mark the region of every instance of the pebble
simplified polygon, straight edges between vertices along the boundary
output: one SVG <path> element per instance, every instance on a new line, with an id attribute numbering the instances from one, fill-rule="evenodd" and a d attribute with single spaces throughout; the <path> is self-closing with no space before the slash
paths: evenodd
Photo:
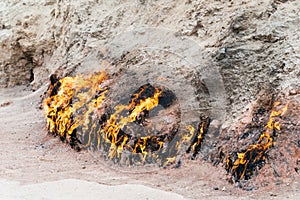
<path id="1" fill-rule="evenodd" d="M 214 186 L 213 189 L 215 190 L 219 190 L 219 187 L 218 186 Z"/>
<path id="2" fill-rule="evenodd" d="M 270 192 L 270 196 L 276 197 L 277 195 L 273 193 Z"/>
<path id="3" fill-rule="evenodd" d="M 298 92 L 294 89 L 292 89 L 289 91 L 289 95 L 296 95 L 297 93 Z"/>

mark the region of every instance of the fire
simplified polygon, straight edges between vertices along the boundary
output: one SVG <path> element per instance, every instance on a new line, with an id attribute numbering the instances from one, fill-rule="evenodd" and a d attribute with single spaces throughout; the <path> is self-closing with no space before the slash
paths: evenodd
<path id="1" fill-rule="evenodd" d="M 190 135 L 183 138 L 188 141 L 189 141 L 190 145 L 187 150 L 187 153 L 193 152 L 193 157 L 194 159 L 200 150 L 204 137 L 205 134 L 207 133 L 210 122 L 210 119 L 207 117 L 201 117 L 201 121 L 198 126 L 197 131 L 195 131 L 195 128 L 191 126 L 189 126 L 186 128 L 190 131 Z"/>
<path id="2" fill-rule="evenodd" d="M 128 105 L 118 105 L 115 107 L 115 111 L 110 117 L 107 121 L 105 127 L 101 131 L 105 138 L 107 142 L 111 142 L 112 146 L 110 150 L 110 158 L 116 157 L 120 157 L 121 153 L 124 148 L 130 149 L 132 153 L 142 153 L 145 159 L 147 155 L 147 147 L 148 141 L 152 139 L 150 136 L 137 138 L 134 142 L 134 146 L 127 145 L 128 141 L 132 136 L 122 133 L 122 129 L 128 124 L 133 122 L 137 122 L 142 120 L 140 116 L 145 115 L 144 112 L 152 109 L 157 106 L 159 102 L 159 98 L 162 92 L 159 88 L 155 88 L 155 93 L 150 97 L 143 99 L 138 100 L 145 88 L 141 87 L 139 93 L 133 95 L 134 97 Z M 119 114 L 125 111 L 130 113 L 128 117 L 124 117 Z M 160 148 L 163 146 L 159 143 Z"/>
<path id="3" fill-rule="evenodd" d="M 150 84 L 145 84 L 132 94 L 131 98 L 127 104 L 118 104 L 112 108 L 109 96 L 110 92 L 110 85 L 109 76 L 104 72 L 88 75 L 80 75 L 73 77 L 65 77 L 61 79 L 52 78 L 48 91 L 48 96 L 43 102 L 44 111 L 47 118 L 47 127 L 50 133 L 58 136 L 77 149 L 84 148 L 95 150 L 99 150 L 105 153 L 109 158 L 118 160 L 125 151 L 130 153 L 138 163 L 143 163 L 148 160 L 154 161 L 166 165 L 174 163 L 184 144 L 189 146 L 187 152 L 192 152 L 194 157 L 199 152 L 204 136 L 208 130 L 209 122 L 209 118 L 201 118 L 201 121 L 196 130 L 193 126 L 188 126 L 189 133 L 177 133 L 178 129 L 177 125 L 173 127 L 160 130 L 153 129 L 152 125 L 149 121 L 149 112 L 160 104 L 161 108 L 165 109 L 172 105 L 176 96 L 170 91 L 160 87 L 154 87 Z M 139 127 L 134 131 L 131 127 Z"/>
<path id="4" fill-rule="evenodd" d="M 88 116 L 92 113 L 95 108 L 99 107 L 104 100 L 107 92 L 107 88 L 102 88 L 101 85 L 107 78 L 106 73 L 97 73 L 89 77 L 78 76 L 76 77 L 65 77 L 50 85 L 48 92 L 48 97 L 43 101 L 43 105 L 44 111 L 47 117 L 47 127 L 50 133 L 55 135 L 59 135 L 61 139 L 66 140 L 72 145 L 76 145 L 76 129 L 80 126 L 88 124 Z M 82 112 L 82 115 L 77 115 L 76 111 Z"/>
<path id="5" fill-rule="evenodd" d="M 190 147 L 193 152 L 195 151 L 196 147 L 200 145 L 203 139 L 203 133 L 204 127 L 204 123 L 201 123 L 199 132 L 197 134 L 195 138 L 194 137 L 194 141 L 193 143 Z"/>
<path id="6" fill-rule="evenodd" d="M 109 158 L 120 158 L 124 150 L 131 152 L 133 154 L 138 154 L 142 155 L 142 162 L 151 154 L 157 160 L 163 162 L 159 153 L 164 152 L 169 140 L 166 135 L 157 135 L 151 132 L 143 133 L 124 132 L 129 124 L 134 123 L 141 127 L 145 126 L 148 116 L 149 111 L 158 106 L 162 97 L 163 88 L 156 88 L 149 84 L 140 87 L 138 91 L 131 96 L 131 100 L 127 105 L 120 104 L 111 109 L 108 97 L 109 91 L 109 77 L 105 72 L 101 72 L 88 76 L 79 75 L 74 77 L 66 77 L 55 81 L 51 81 L 48 91 L 48 96 L 43 102 L 44 111 L 47 118 L 47 127 L 50 133 L 55 135 L 59 135 L 62 140 L 66 140 L 72 146 L 77 148 L 81 147 L 107 151 Z M 164 160 L 171 160 L 168 156 L 164 155 Z"/>
<path id="7" fill-rule="evenodd" d="M 141 100 L 139 105 L 136 105 L 132 111 L 129 117 L 130 121 L 131 122 L 135 121 L 140 114 L 144 111 L 146 110 L 148 111 L 150 110 L 158 105 L 159 99 L 158 99 L 162 92 L 160 90 L 156 88 L 155 90 L 155 94 L 154 94 L 153 98 L 148 98 L 144 100 Z"/>
<path id="8" fill-rule="evenodd" d="M 251 169 L 255 166 L 261 166 L 266 159 L 268 150 L 275 144 L 274 139 L 274 131 L 280 131 L 280 125 L 278 121 L 275 121 L 277 117 L 284 115 L 288 108 L 288 103 L 282 109 L 276 110 L 277 107 L 280 106 L 280 102 L 276 102 L 273 104 L 273 108 L 270 114 L 269 119 L 265 127 L 265 131 L 261 134 L 256 144 L 253 144 L 247 147 L 246 151 L 238 152 L 236 154 L 236 158 L 234 162 L 232 161 L 232 157 L 229 156 L 226 161 L 226 170 L 230 172 L 233 176 L 234 174 L 236 180 L 240 180 L 246 177 L 247 178 L 252 175 Z"/>

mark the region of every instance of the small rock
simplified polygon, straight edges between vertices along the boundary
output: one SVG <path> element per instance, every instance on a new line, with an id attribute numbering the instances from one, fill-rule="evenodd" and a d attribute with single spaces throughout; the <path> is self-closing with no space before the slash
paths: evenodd
<path id="1" fill-rule="evenodd" d="M 217 129 L 219 128 L 221 124 L 220 121 L 213 119 L 215 120 L 212 120 L 211 124 L 210 122 L 210 127 L 214 127 L 212 128 Z"/>
<path id="2" fill-rule="evenodd" d="M 270 192 L 270 196 L 276 197 L 277 195 L 273 193 Z"/>
<path id="3" fill-rule="evenodd" d="M 56 2 L 56 0 L 47 0 L 46 2 L 45 0 L 44 6 L 54 5 Z"/>
<path id="4" fill-rule="evenodd" d="M 226 191 L 226 187 L 224 187 L 223 186 L 222 191 Z"/>
<path id="5" fill-rule="evenodd" d="M 296 95 L 297 93 L 298 92 L 294 89 L 292 89 L 289 91 L 289 95 Z"/>
<path id="6" fill-rule="evenodd" d="M 174 167 L 175 168 L 180 168 L 182 163 L 181 159 L 180 158 Z"/>
<path id="7" fill-rule="evenodd" d="M 218 186 L 214 186 L 213 189 L 215 190 L 219 190 L 219 187 Z"/>

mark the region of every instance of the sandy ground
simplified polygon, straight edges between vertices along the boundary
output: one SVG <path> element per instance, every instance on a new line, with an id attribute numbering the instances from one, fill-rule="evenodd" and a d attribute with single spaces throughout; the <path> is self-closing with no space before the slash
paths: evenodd
<path id="1" fill-rule="evenodd" d="M 109 186 L 101 184 L 94 182 L 89 182 L 76 179 L 64 179 L 64 180 L 49 182 L 45 182 L 37 184 L 20 185 L 20 182 L 6 181 L 0 181 L 1 188 L 0 197 L 2 199 L 69 199 L 105 199 L 109 200 L 118 199 L 165 199 L 181 200 L 186 199 L 178 194 L 162 191 L 141 185 L 131 184 L 125 184 L 117 186 Z"/>
<path id="2" fill-rule="evenodd" d="M 0 199 L 75 199 L 80 199 L 90 197 L 96 199 L 197 199 L 209 197 L 215 199 L 253 199 L 273 198 L 284 199 L 299 199 L 299 181 L 270 190 L 261 190 L 249 192 L 243 191 L 228 183 L 224 169 L 214 167 L 210 164 L 197 160 L 193 161 L 185 159 L 179 169 L 170 168 L 166 169 L 155 167 L 148 168 L 120 167 L 110 164 L 102 159 L 95 159 L 97 154 L 84 151 L 76 152 L 67 145 L 61 142 L 57 138 L 47 135 L 42 111 L 38 109 L 40 99 L 40 95 L 45 88 L 43 87 L 34 93 L 22 86 L 8 89 L 0 89 L 0 119 L 1 123 L 0 136 Z"/>

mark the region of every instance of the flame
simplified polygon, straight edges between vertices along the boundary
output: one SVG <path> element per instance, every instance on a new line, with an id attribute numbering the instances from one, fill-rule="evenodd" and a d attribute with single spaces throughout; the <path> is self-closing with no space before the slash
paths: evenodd
<path id="1" fill-rule="evenodd" d="M 204 122 L 202 122 L 201 125 L 200 129 L 195 139 L 194 140 L 193 145 L 192 143 L 191 148 L 193 152 L 195 151 L 197 146 L 200 146 L 203 139 L 204 126 Z"/>
<path id="2" fill-rule="evenodd" d="M 195 129 L 192 125 L 188 125 L 186 128 L 189 132 L 189 134 L 185 134 L 183 137 L 183 141 L 184 140 L 188 142 L 190 142 L 195 134 Z"/>
<path id="3" fill-rule="evenodd" d="M 148 153 L 146 151 L 147 145 L 147 141 L 151 139 L 150 136 L 138 138 L 135 142 L 135 144 L 133 147 L 129 146 L 126 146 L 130 136 L 122 134 L 120 136 L 120 132 L 128 123 L 135 122 L 138 118 L 144 111 L 148 111 L 152 109 L 157 106 L 159 102 L 159 98 L 162 92 L 162 91 L 156 88 L 153 97 L 150 97 L 140 100 L 139 103 L 135 103 L 135 102 L 144 90 L 142 87 L 139 93 L 133 95 L 134 97 L 128 105 L 118 105 L 115 107 L 115 111 L 110 117 L 105 126 L 101 132 L 102 132 L 106 140 L 107 141 L 112 143 L 113 148 L 110 149 L 110 157 L 120 157 L 121 153 L 125 146 L 129 149 L 132 149 L 132 153 L 142 153 L 145 159 Z M 132 110 L 129 116 L 126 117 L 120 116 L 120 112 Z M 162 145 L 159 141 L 160 148 Z M 118 153 L 114 152 L 118 150 Z"/>
<path id="4" fill-rule="evenodd" d="M 155 93 L 153 97 L 152 98 L 148 98 L 140 101 L 140 104 L 136 105 L 131 113 L 129 117 L 130 121 L 131 122 L 135 121 L 140 114 L 145 110 L 149 111 L 150 110 L 158 105 L 159 101 L 159 97 L 160 97 L 162 93 L 159 89 L 155 88 Z"/>
<path id="5" fill-rule="evenodd" d="M 153 94 L 146 97 L 142 95 L 148 85 L 141 87 L 137 93 L 132 95 L 131 102 L 127 105 L 118 105 L 114 107 L 113 112 L 108 113 L 105 109 L 106 103 L 106 96 L 109 90 L 105 83 L 109 78 L 104 71 L 90 76 L 84 76 L 80 75 L 73 77 L 66 77 L 59 80 L 55 83 L 51 84 L 48 90 L 48 96 L 43 102 L 44 111 L 47 118 L 47 127 L 50 133 L 57 135 L 71 144 L 77 141 L 86 147 L 95 146 L 99 150 L 101 147 L 108 148 L 109 158 L 119 158 L 125 148 L 135 154 L 142 154 L 144 161 L 149 153 L 150 144 L 152 144 L 151 148 L 158 151 L 164 147 L 164 138 L 155 136 L 155 133 L 148 136 L 138 137 L 134 137 L 122 131 L 129 123 L 140 122 L 145 112 L 149 111 L 154 108 L 159 104 L 159 99 L 162 94 L 162 89 L 154 88 Z M 121 116 L 125 112 L 129 114 L 126 116 Z M 133 140 L 133 144 L 129 144 L 129 140 Z M 96 117 L 101 120 L 95 120 Z"/>
<path id="6" fill-rule="evenodd" d="M 244 152 L 240 152 L 236 153 L 237 159 L 232 163 L 230 156 L 226 159 L 226 169 L 232 173 L 230 174 L 236 175 L 237 180 L 243 179 L 247 173 L 252 173 L 249 172 L 249 168 L 265 160 L 267 151 L 275 144 L 273 136 L 273 130 L 281 130 L 279 122 L 275 121 L 276 117 L 283 116 L 286 112 L 288 108 L 288 103 L 282 108 L 276 111 L 276 108 L 282 103 L 278 102 L 273 103 L 273 108 L 270 114 L 269 119 L 265 127 L 265 132 L 262 133 L 259 138 L 257 144 L 253 144 L 247 147 L 247 148 Z"/>
<path id="7" fill-rule="evenodd" d="M 124 151 L 129 152 L 138 157 L 143 163 L 149 157 L 157 162 L 159 161 L 162 165 L 167 165 L 170 163 L 174 163 L 183 143 L 188 144 L 195 155 L 202 142 L 206 128 L 206 122 L 204 121 L 198 126 L 197 130 L 191 126 L 188 127 L 189 133 L 177 134 L 177 129 L 171 134 L 172 136 L 154 133 L 150 130 L 146 133 L 134 133 L 127 131 L 130 123 L 134 123 L 138 126 L 151 126 L 146 123 L 149 111 L 158 106 L 163 93 L 163 88 L 158 88 L 148 84 L 140 87 L 135 93 L 131 95 L 131 100 L 126 104 L 119 104 L 112 108 L 108 97 L 109 91 L 109 76 L 104 72 L 88 75 L 80 75 L 73 77 L 65 77 L 55 82 L 52 80 L 48 90 L 48 96 L 43 102 L 44 111 L 47 118 L 47 127 L 50 133 L 61 136 L 60 138 L 72 144 L 70 145 L 101 150 L 112 159 L 117 158 L 118 160 Z"/>
<path id="8" fill-rule="evenodd" d="M 188 141 L 189 145 L 189 146 L 186 152 L 188 153 L 192 152 L 193 154 L 193 159 L 197 155 L 200 150 L 204 137 L 205 134 L 207 133 L 210 122 L 210 119 L 207 117 L 201 117 L 201 120 L 199 124 L 198 125 L 197 132 L 194 127 L 190 125 L 185 128 L 190 131 L 189 135 L 185 135 L 182 139 Z"/>
<path id="9" fill-rule="evenodd" d="M 144 161 L 148 153 L 146 152 L 147 142 L 150 138 L 150 136 L 146 136 L 148 137 L 142 137 L 137 140 L 135 145 L 133 149 L 133 153 L 142 153 L 143 155 L 143 159 Z"/>
<path id="10" fill-rule="evenodd" d="M 186 126 L 186 129 L 188 132 L 181 134 L 177 134 L 178 137 L 173 140 L 175 140 L 175 144 L 172 149 L 169 150 L 169 157 L 167 157 L 163 165 L 165 166 L 171 164 L 175 163 L 177 156 L 178 155 L 179 155 L 182 148 L 184 146 L 188 145 L 187 147 L 189 148 L 185 149 L 186 153 L 190 153 L 191 152 L 193 153 L 192 158 L 193 160 L 199 152 L 204 138 L 204 135 L 207 133 L 210 122 L 210 119 L 207 117 L 203 118 L 202 116 L 199 124 L 197 129 L 193 128 L 195 127 L 191 125 Z"/>
<path id="11" fill-rule="evenodd" d="M 89 119 L 88 118 L 89 114 L 93 112 L 94 108 L 99 107 L 104 100 L 107 89 L 100 87 L 100 84 L 107 79 L 106 73 L 102 72 L 101 74 L 97 73 L 89 77 L 78 76 L 76 77 L 66 77 L 61 79 L 49 87 L 48 94 L 50 96 L 43 101 L 43 105 L 44 111 L 47 117 L 47 127 L 50 132 L 61 137 L 72 143 L 75 138 L 76 137 L 74 133 L 79 126 L 88 124 Z M 76 111 L 83 107 L 84 105 L 89 109 L 82 109 L 83 115 L 76 115 Z M 100 90 L 100 94 L 95 98 L 93 98 Z M 73 98 L 76 97 L 77 99 Z"/>

